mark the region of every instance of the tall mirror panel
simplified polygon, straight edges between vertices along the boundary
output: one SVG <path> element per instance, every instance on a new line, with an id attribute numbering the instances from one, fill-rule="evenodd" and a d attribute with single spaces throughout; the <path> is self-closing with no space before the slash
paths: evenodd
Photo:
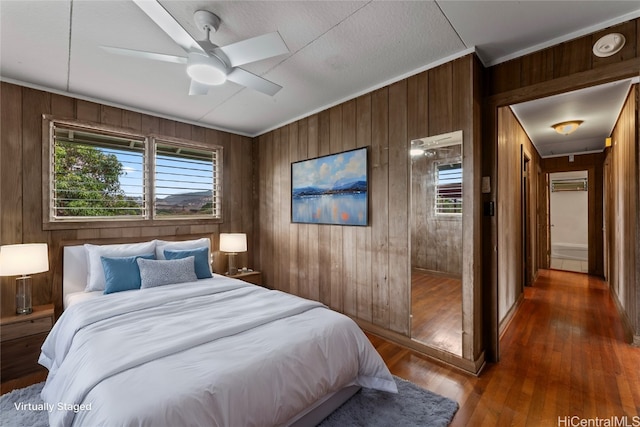
<path id="1" fill-rule="evenodd" d="M 462 216 L 463 208 L 462 130 L 451 133 L 418 139 L 411 141 L 411 201 L 410 224 L 411 248 L 412 340 L 462 357 Z"/>

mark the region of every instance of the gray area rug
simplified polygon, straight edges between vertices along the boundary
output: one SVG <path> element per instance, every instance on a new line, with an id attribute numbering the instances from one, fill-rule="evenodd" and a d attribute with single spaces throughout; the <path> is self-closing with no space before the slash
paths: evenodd
<path id="1" fill-rule="evenodd" d="M 427 426 L 431 427 L 446 426 L 450 423 L 458 408 L 458 404 L 454 401 L 421 388 L 414 384 L 396 377 L 399 393 L 393 394 L 364 388 L 322 422 L 320 427 L 348 427 L 352 426 L 371 427 L 398 427 Z M 48 419 L 46 410 L 41 411 L 16 408 L 15 404 L 25 403 L 34 405 L 41 404 L 40 393 L 44 383 L 40 383 L 21 389 L 15 390 L 0 397 L 0 426 L 23 427 L 48 427 Z"/>

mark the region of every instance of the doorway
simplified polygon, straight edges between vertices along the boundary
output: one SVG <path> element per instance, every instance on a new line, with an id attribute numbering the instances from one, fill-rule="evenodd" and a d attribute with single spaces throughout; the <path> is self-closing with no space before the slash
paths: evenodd
<path id="1" fill-rule="evenodd" d="M 588 187 L 588 170 L 581 171 L 549 173 L 549 182 L 548 195 L 550 213 L 549 217 L 550 243 L 550 267 L 553 269 L 583 273 L 588 273 L 589 269 L 588 260 L 589 247 L 588 232 Z"/>

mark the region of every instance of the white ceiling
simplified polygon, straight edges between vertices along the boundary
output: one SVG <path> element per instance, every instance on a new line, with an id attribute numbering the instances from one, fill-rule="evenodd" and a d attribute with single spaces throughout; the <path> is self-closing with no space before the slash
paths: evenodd
<path id="1" fill-rule="evenodd" d="M 407 76 L 476 50 L 486 66 L 640 16 L 640 6 L 637 1 L 265 1 L 160 1 L 182 26 L 197 39 L 201 37 L 192 20 L 193 12 L 202 8 L 215 13 L 223 20 L 219 31 L 211 36 L 213 43 L 221 46 L 277 30 L 290 50 L 289 54 L 250 64 L 242 67 L 284 87 L 272 98 L 230 82 L 210 89 L 207 96 L 187 96 L 189 84 L 183 65 L 158 62 L 110 54 L 99 47 L 110 46 L 184 56 L 182 49 L 130 0 L 99 1 L 83 0 L 16 1 L 0 0 L 0 77 L 4 80 L 197 124 L 251 136 L 257 135 Z"/>
<path id="2" fill-rule="evenodd" d="M 512 110 L 542 157 L 552 157 L 569 154 L 580 154 L 603 151 L 605 144 L 605 138 L 610 136 L 631 86 L 631 79 L 597 86 L 522 103 L 511 106 Z M 571 120 L 582 120 L 583 122 L 576 131 L 568 135 L 562 135 L 556 132 L 551 125 Z"/>

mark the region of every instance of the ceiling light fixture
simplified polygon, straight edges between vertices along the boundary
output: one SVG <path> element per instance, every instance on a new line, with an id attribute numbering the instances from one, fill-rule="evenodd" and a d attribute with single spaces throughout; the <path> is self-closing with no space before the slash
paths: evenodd
<path id="1" fill-rule="evenodd" d="M 572 121 L 567 121 L 555 124 L 551 126 L 557 133 L 564 135 L 568 135 L 575 131 L 584 121 L 578 120 L 574 120 Z"/>
<path id="2" fill-rule="evenodd" d="M 613 55 L 620 51 L 624 47 L 626 40 L 622 34 L 618 33 L 611 33 L 602 37 L 596 41 L 593 47 L 593 52 L 595 56 L 600 57 L 608 57 Z"/>
<path id="3" fill-rule="evenodd" d="M 187 75 L 197 82 L 208 85 L 221 85 L 226 81 L 227 75 L 227 71 L 225 66 L 220 59 L 214 56 L 208 56 L 195 52 L 191 52 L 188 56 Z"/>

